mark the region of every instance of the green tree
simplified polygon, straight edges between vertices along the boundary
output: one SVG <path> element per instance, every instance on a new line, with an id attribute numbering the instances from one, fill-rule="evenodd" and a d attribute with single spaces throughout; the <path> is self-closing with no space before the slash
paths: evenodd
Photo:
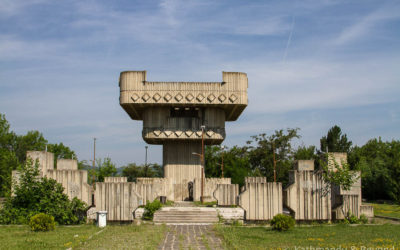
<path id="1" fill-rule="evenodd" d="M 96 173 L 97 179 L 98 182 L 102 182 L 104 181 L 104 177 L 115 176 L 116 176 L 117 172 L 117 170 L 114 163 L 111 162 L 111 158 L 107 157 L 102 160 L 100 159 L 96 159 L 97 165 L 97 169 Z"/>
<path id="2" fill-rule="evenodd" d="M 64 145 L 63 143 L 58 143 L 60 144 L 48 144 L 47 147 L 48 152 L 52 152 L 54 155 L 54 166 L 57 167 L 57 159 L 77 159 L 77 157 L 74 151 L 69 148 L 69 147 Z"/>
<path id="3" fill-rule="evenodd" d="M 134 163 L 130 163 L 126 166 L 122 166 L 122 176 L 128 177 L 128 181 L 135 181 L 139 177 L 163 177 L 163 167 L 157 164 L 148 164 L 147 166 L 143 165 L 138 165 Z"/>
<path id="4" fill-rule="evenodd" d="M 4 115 L 0 113 L 0 197 L 8 196 L 10 191 L 11 183 L 11 174 L 12 170 L 16 170 L 19 165 L 19 162 L 14 151 L 16 142 L 16 136 L 14 132 L 10 131 L 10 126 Z"/>
<path id="5" fill-rule="evenodd" d="M 400 202 L 400 141 L 396 140 L 388 141 L 384 142 L 379 138 L 369 140 L 366 144 L 360 147 L 357 146 L 351 149 L 348 159 L 351 168 L 357 170 L 361 170 L 362 174 L 362 187 L 363 197 L 369 199 L 374 200 L 379 199 L 392 200 Z"/>
<path id="6" fill-rule="evenodd" d="M 277 181 L 282 182 L 285 186 L 288 181 L 288 172 L 292 167 L 294 159 L 294 151 L 291 144 L 293 139 L 300 138 L 298 132 L 299 128 L 293 129 L 290 128 L 285 131 L 283 130 L 276 130 L 274 134 L 268 136 L 265 134 L 260 134 L 256 136 L 251 136 L 252 140 L 247 142 L 248 146 L 248 152 L 251 168 L 254 173 L 259 172 L 262 176 L 266 176 L 269 181 L 273 181 L 274 171 L 273 149 L 275 150 L 276 170 Z"/>
<path id="7" fill-rule="evenodd" d="M 310 146 L 306 147 L 305 145 L 302 145 L 298 147 L 294 153 L 294 159 L 297 160 L 316 160 L 318 159 L 318 155 L 316 153 L 316 147 L 314 146 Z"/>
<path id="8" fill-rule="evenodd" d="M 21 136 L 17 136 L 16 141 L 15 153 L 20 163 L 21 163 L 25 162 L 26 158 L 26 152 L 29 151 L 35 150 L 36 151 L 44 151 L 46 147 L 47 141 L 39 131 L 30 131 L 25 135 Z"/>
<path id="9" fill-rule="evenodd" d="M 346 134 L 342 134 L 341 128 L 339 126 L 335 125 L 330 129 L 329 130 L 326 136 L 323 136 L 320 140 L 320 148 L 321 152 L 326 152 L 327 148 L 329 152 L 346 152 L 348 153 L 351 147 L 352 143 L 352 142 L 347 139 L 347 135 Z"/>
<path id="10" fill-rule="evenodd" d="M 0 223 L 5 224 L 16 224 L 27 223 L 32 215 L 39 213 L 45 213 L 53 216 L 59 224 L 75 224 L 84 222 L 85 218 L 86 204 L 76 198 L 71 201 L 69 200 L 67 195 L 63 193 L 64 189 L 61 184 L 57 183 L 55 180 L 46 178 L 40 178 L 39 175 L 38 162 L 34 163 L 29 160 L 26 165 L 20 169 L 20 176 L 19 183 L 14 183 L 14 195 L 8 198 L 3 209 L 0 210 Z"/>

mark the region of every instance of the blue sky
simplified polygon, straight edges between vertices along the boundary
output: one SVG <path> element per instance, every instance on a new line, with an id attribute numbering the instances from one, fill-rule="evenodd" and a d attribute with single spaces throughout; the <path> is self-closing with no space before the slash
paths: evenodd
<path id="1" fill-rule="evenodd" d="M 100 1 L 0 0 L 0 112 L 5 114 L 15 132 L 23 134 L 30 130 L 40 130 L 51 143 L 62 142 L 74 149 L 80 160 L 91 160 L 93 137 L 97 138 L 97 157 L 109 157 L 120 166 L 129 162 L 144 163 L 144 142 L 141 137 L 141 122 L 131 120 L 119 105 L 118 77 L 122 70 L 148 70 L 147 76 L 150 81 L 222 81 L 222 71 L 247 72 L 249 80 L 249 105 L 238 120 L 227 124 L 227 138 L 223 143 L 228 146 L 241 145 L 252 135 L 264 132 L 270 134 L 276 129 L 300 127 L 302 136 L 295 144 L 319 145 L 319 139 L 336 123 L 356 145 L 361 145 L 370 139 L 380 136 L 385 140 L 400 139 L 400 1 L 306 1 L 207 1 L 174 0 L 156 1 Z M 149 162 L 162 162 L 161 146 L 149 146 Z"/>

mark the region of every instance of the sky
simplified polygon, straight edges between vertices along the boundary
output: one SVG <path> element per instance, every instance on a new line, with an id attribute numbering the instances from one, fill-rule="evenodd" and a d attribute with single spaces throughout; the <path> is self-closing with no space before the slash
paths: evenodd
<path id="1" fill-rule="evenodd" d="M 294 141 L 294 145 L 319 145 L 319 141 L 334 124 L 340 126 L 354 145 L 364 145 L 369 139 L 380 137 L 388 141 L 400 139 L 400 1 L 339 0 L 257 1 L 174 0 L 152 1 L 106 1 L 0 0 L 0 113 L 4 113 L 12 128 L 18 135 L 33 130 L 39 130 L 50 143 L 63 143 L 75 151 L 79 160 L 91 160 L 93 153 L 93 137 L 97 138 L 96 145 L 96 157 L 110 157 L 119 167 L 131 162 L 144 163 L 145 144 L 141 136 L 142 122 L 131 120 L 119 104 L 118 73 L 128 70 L 146 70 L 148 81 L 222 81 L 222 71 L 237 71 L 247 73 L 249 81 L 249 104 L 237 121 L 226 123 L 227 139 L 222 143 L 227 146 L 242 145 L 253 135 L 261 133 L 272 134 L 275 130 L 299 127 L 301 138 Z M 149 145 L 148 161 L 162 163 L 162 146 Z"/>

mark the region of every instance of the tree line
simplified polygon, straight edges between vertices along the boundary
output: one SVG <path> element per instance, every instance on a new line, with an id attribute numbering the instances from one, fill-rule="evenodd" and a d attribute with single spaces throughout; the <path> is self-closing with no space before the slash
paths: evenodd
<path id="1" fill-rule="evenodd" d="M 266 176 L 268 181 L 273 181 L 274 175 L 274 152 L 275 150 L 276 172 L 277 181 L 282 182 L 284 188 L 288 183 L 289 171 L 292 170 L 293 165 L 296 160 L 315 160 L 315 168 L 319 169 L 327 152 L 346 152 L 348 155 L 348 163 L 351 170 L 358 170 L 362 172 L 362 197 L 371 200 L 389 200 L 400 202 L 400 140 L 384 141 L 380 138 L 371 139 L 363 146 L 352 146 L 352 141 L 348 139 L 347 135 L 342 133 L 341 127 L 334 125 L 320 140 L 319 149 L 315 145 L 307 146 L 301 145 L 294 149 L 292 140 L 300 138 L 299 129 L 276 130 L 273 134 L 269 135 L 264 133 L 251 137 L 244 146 L 235 146 L 223 149 L 219 146 L 206 146 L 205 155 L 206 160 L 205 167 L 206 176 L 211 177 L 221 177 L 222 173 L 222 157 L 224 162 L 224 176 L 232 178 L 232 183 L 243 185 L 245 176 Z"/>
<path id="2" fill-rule="evenodd" d="M 326 152 L 346 152 L 348 156 L 348 162 L 351 170 L 362 170 L 362 189 L 364 198 L 373 200 L 382 199 L 400 202 L 400 140 L 384 141 L 379 138 L 372 139 L 362 146 L 354 146 L 339 126 L 333 126 L 320 140 L 320 146 L 303 146 L 293 147 L 293 141 L 300 138 L 299 129 L 293 128 L 277 130 L 269 135 L 263 133 L 253 136 L 242 146 L 235 146 L 228 148 L 223 148 L 219 146 L 207 146 L 205 150 L 205 177 L 222 177 L 222 171 L 221 166 L 223 157 L 224 177 L 230 177 L 233 183 L 243 185 L 245 176 L 266 176 L 268 181 L 274 181 L 274 157 L 276 164 L 276 179 L 285 186 L 288 184 L 288 173 L 292 168 L 295 160 L 310 159 L 315 160 L 317 170 L 320 166 L 320 162 Z M 62 143 L 54 144 L 48 142 L 39 131 L 30 131 L 23 135 L 17 135 L 12 131 L 4 115 L 0 113 L 0 197 L 9 195 L 11 183 L 11 171 L 19 168 L 26 160 L 26 151 L 31 150 L 42 151 L 46 149 L 55 154 L 55 161 L 60 158 L 77 159 L 75 152 Z M 108 157 L 103 159 L 96 159 L 95 169 L 85 161 L 78 161 L 78 168 L 88 170 L 88 182 L 103 181 L 105 176 L 127 176 L 129 181 L 134 181 L 139 177 L 163 177 L 163 167 L 157 164 L 140 165 L 135 163 L 130 163 L 118 169 L 113 161 Z"/>

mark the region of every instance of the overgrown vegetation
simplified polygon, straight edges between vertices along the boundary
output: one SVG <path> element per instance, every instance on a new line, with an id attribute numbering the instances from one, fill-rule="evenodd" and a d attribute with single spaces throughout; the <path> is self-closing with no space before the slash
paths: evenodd
<path id="1" fill-rule="evenodd" d="M 85 222 L 85 214 L 87 207 L 85 203 L 76 198 L 69 200 L 67 195 L 63 193 L 64 188 L 53 179 L 41 178 L 39 176 L 38 164 L 29 161 L 24 167 L 20 169 L 20 176 L 19 183 L 14 183 L 14 196 L 9 196 L 0 212 L 0 224 L 27 224 L 32 216 L 39 213 L 44 213 L 53 216 L 55 221 L 59 224 L 77 224 Z"/>
<path id="2" fill-rule="evenodd" d="M 152 220 L 155 212 L 161 208 L 162 206 L 161 202 L 157 199 L 156 199 L 152 202 L 147 201 L 147 203 L 144 207 L 145 211 L 143 214 L 143 219 L 148 220 Z"/>
<path id="3" fill-rule="evenodd" d="M 295 219 L 290 216 L 282 214 L 278 214 L 274 216 L 270 223 L 271 226 L 273 230 L 282 231 L 286 231 L 294 227 L 295 223 Z"/>
<path id="4" fill-rule="evenodd" d="M 55 223 L 54 218 L 53 216 L 42 213 L 40 213 L 35 215 L 30 218 L 29 226 L 30 226 L 32 231 L 47 231 L 54 230 L 55 228 Z"/>

